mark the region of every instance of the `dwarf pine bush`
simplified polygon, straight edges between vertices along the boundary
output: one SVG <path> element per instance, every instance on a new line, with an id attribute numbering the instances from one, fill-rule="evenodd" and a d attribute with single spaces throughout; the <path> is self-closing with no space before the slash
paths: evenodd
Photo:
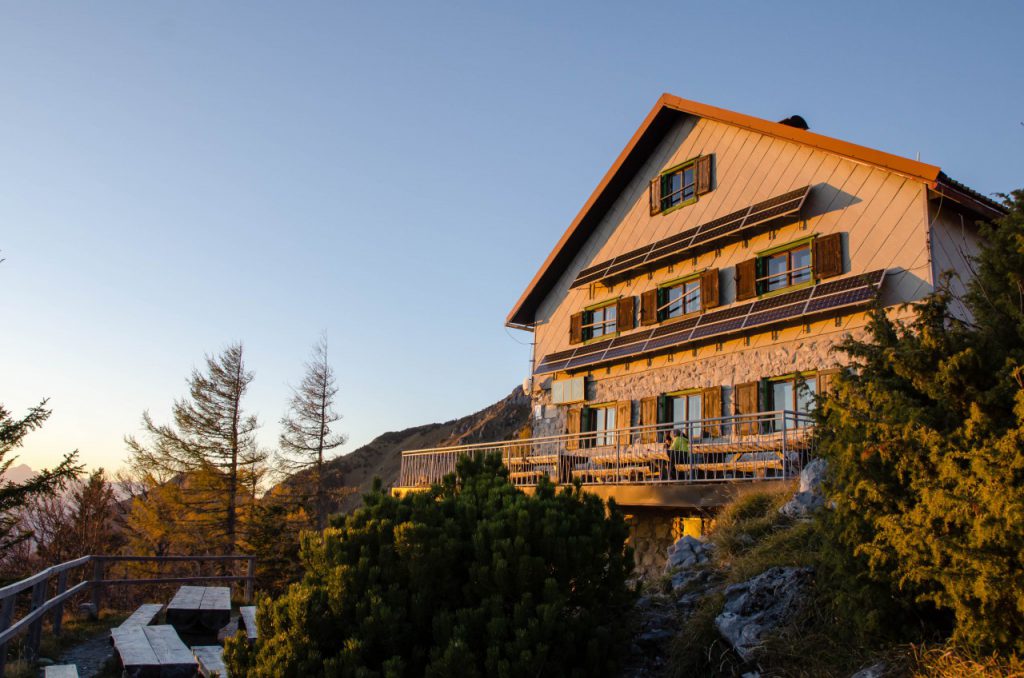
<path id="1" fill-rule="evenodd" d="M 625 636 L 623 619 L 633 599 L 626 581 L 632 571 L 632 554 L 624 544 L 629 531 L 619 510 L 574 487 L 557 493 L 551 484 L 542 484 L 531 497 L 512 487 L 498 458 L 460 461 L 457 473 L 428 491 L 393 498 L 377 489 L 366 497 L 364 506 L 320 534 L 304 533 L 300 552 L 306 577 L 278 599 L 263 598 L 259 603 L 260 640 L 255 648 L 246 648 L 242 639 L 229 640 L 226 655 L 232 676 L 489 676 L 600 676 L 612 672 Z"/>
<path id="2" fill-rule="evenodd" d="M 820 410 L 821 451 L 831 462 L 829 490 L 836 507 L 828 519 L 836 538 L 862 560 L 876 581 L 887 583 L 895 594 L 922 603 L 931 603 L 954 615 L 954 640 L 984 650 L 1024 653 L 1024 397 L 1024 192 L 1018 191 L 1006 199 L 1009 215 L 982 230 L 987 243 L 975 261 L 977 273 L 962 301 L 971 317 L 958 319 L 951 311 L 951 293 L 942 290 L 915 305 L 915 319 L 905 324 L 894 322 L 881 311 L 874 313 L 867 341 L 848 341 L 843 347 L 857 368 L 839 379 L 834 394 Z"/>

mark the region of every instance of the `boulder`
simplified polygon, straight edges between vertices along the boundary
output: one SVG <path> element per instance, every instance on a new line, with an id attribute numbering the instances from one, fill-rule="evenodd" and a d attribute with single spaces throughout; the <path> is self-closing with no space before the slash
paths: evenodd
<path id="1" fill-rule="evenodd" d="M 779 513 L 793 519 L 806 519 L 819 508 L 824 505 L 824 496 L 822 488 L 822 484 L 827 472 L 827 462 L 822 459 L 815 459 L 806 465 L 801 472 L 799 490 L 790 501 L 779 508 Z"/>
<path id="2" fill-rule="evenodd" d="M 885 670 L 886 666 L 884 662 L 880 662 L 856 672 L 851 678 L 882 678 L 885 674 Z"/>
<path id="3" fill-rule="evenodd" d="M 725 591 L 725 602 L 722 613 L 715 618 L 715 625 L 721 634 L 745 661 L 751 660 L 766 634 L 774 630 L 798 608 L 803 597 L 804 590 L 812 578 L 813 572 L 812 568 L 774 567 L 747 581 L 730 586 Z"/>
<path id="4" fill-rule="evenodd" d="M 710 557 L 710 545 L 692 536 L 684 535 L 677 540 L 668 550 L 668 559 L 666 565 L 666 573 L 671 573 L 675 571 L 689 569 L 708 561 Z"/>

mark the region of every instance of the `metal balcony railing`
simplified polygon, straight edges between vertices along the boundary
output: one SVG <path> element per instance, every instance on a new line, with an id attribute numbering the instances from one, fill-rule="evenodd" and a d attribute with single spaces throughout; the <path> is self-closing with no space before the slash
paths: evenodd
<path id="1" fill-rule="evenodd" d="M 781 410 L 673 423 L 488 443 L 406 451 L 402 453 L 399 488 L 427 487 L 453 472 L 460 457 L 499 453 L 514 486 L 533 486 L 544 476 L 555 483 L 580 482 L 584 485 L 613 483 L 640 484 L 730 482 L 759 479 L 786 479 L 796 477 L 814 450 L 813 419 L 806 413 Z M 672 450 L 665 441 L 677 431 L 686 435 L 688 450 Z"/>

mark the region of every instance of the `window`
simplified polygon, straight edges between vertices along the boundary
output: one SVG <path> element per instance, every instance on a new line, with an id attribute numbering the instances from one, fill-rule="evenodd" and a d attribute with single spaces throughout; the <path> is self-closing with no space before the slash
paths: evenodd
<path id="1" fill-rule="evenodd" d="M 813 372 L 811 376 L 789 375 L 769 380 L 770 388 L 771 410 L 794 412 L 805 415 L 812 413 L 815 406 L 815 396 L 817 392 L 817 377 Z M 809 422 L 806 418 L 800 418 L 794 421 L 792 419 L 784 424 L 787 428 L 808 426 Z M 775 415 L 774 430 L 782 430 L 784 414 L 780 413 Z"/>
<path id="2" fill-rule="evenodd" d="M 582 447 L 595 447 L 615 445 L 615 434 L 611 432 L 616 428 L 616 407 L 613 405 L 589 407 L 583 409 L 581 425 L 581 431 L 592 434 L 584 438 Z"/>
<path id="3" fill-rule="evenodd" d="M 804 241 L 781 251 L 772 251 L 757 257 L 757 293 L 762 294 L 796 286 L 811 283 L 813 279 L 812 258 L 812 247 L 810 241 Z"/>
<path id="4" fill-rule="evenodd" d="M 691 160 L 661 175 L 661 211 L 663 212 L 671 208 L 694 200 L 696 196 L 695 161 Z"/>
<path id="5" fill-rule="evenodd" d="M 684 431 L 691 440 L 700 438 L 702 433 L 700 423 L 702 419 L 703 401 L 701 392 L 693 392 L 691 393 L 668 394 L 668 407 L 673 430 L 678 429 Z"/>
<path id="6" fill-rule="evenodd" d="M 585 401 L 585 377 L 577 377 L 569 379 L 556 380 L 551 383 L 551 390 L 552 404 L 567 404 Z"/>
<path id="7" fill-rule="evenodd" d="M 649 187 L 649 202 L 650 214 L 654 216 L 694 202 L 702 195 L 710 191 L 712 179 L 712 155 L 702 155 L 666 170 L 651 180 Z"/>
<path id="8" fill-rule="evenodd" d="M 701 280 L 699 276 L 684 281 L 674 282 L 660 288 L 659 321 L 682 316 L 701 311 Z"/>
<path id="9" fill-rule="evenodd" d="M 582 337 L 585 341 L 616 333 L 617 329 L 617 304 L 613 302 L 603 306 L 585 311 L 583 317 Z"/>

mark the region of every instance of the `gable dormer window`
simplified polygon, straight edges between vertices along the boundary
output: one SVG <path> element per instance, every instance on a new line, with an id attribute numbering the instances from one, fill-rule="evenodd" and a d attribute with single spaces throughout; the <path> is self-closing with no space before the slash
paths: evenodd
<path id="1" fill-rule="evenodd" d="M 663 214 L 696 202 L 699 196 L 711 190 L 711 155 L 702 155 L 688 160 L 665 170 L 649 184 L 649 203 L 651 215 Z"/>

